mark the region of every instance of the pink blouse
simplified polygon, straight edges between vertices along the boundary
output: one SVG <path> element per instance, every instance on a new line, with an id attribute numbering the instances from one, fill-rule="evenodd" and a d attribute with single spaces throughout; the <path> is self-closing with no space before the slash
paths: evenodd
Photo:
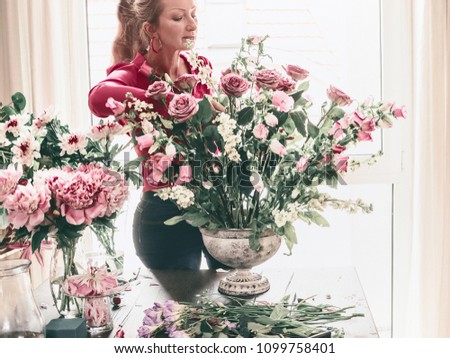
<path id="1" fill-rule="evenodd" d="M 114 114 L 112 110 L 105 106 L 109 96 L 120 102 L 123 102 L 127 93 L 131 92 L 136 98 L 153 104 L 155 110 L 164 117 L 168 116 L 165 106 L 159 101 L 152 100 L 144 95 L 151 82 L 149 77 L 152 72 L 152 68 L 148 64 L 142 54 L 138 53 L 134 59 L 129 63 L 119 63 L 108 68 L 106 79 L 97 84 L 90 90 L 89 95 L 88 102 L 90 109 L 94 115 L 104 118 Z M 146 179 L 154 163 L 150 156 L 148 160 L 143 162 L 142 171 L 144 187 L 144 191 L 160 189 L 168 185 L 161 183 L 156 184 Z M 211 90 L 206 85 L 199 82 L 192 92 L 193 96 L 197 98 L 202 98 L 206 94 L 211 94 Z M 198 74 L 199 68 L 193 70 L 191 65 L 185 53 L 180 53 L 181 58 L 184 60 L 190 73 L 194 74 Z M 205 65 L 211 67 L 210 62 L 205 57 L 199 56 Z M 139 156 L 145 153 L 140 152 L 138 148 L 134 148 Z"/>

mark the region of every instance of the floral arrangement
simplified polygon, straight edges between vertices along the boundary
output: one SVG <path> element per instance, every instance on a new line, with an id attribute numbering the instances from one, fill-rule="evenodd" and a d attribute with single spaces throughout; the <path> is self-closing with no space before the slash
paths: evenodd
<path id="1" fill-rule="evenodd" d="M 113 158 L 129 144 L 120 146 L 112 141 L 128 129 L 113 121 L 103 122 L 90 128 L 87 133 L 73 133 L 67 125 L 63 125 L 55 115 L 53 107 L 48 109 L 38 116 L 22 112 L 26 104 L 25 97 L 19 93 L 12 95 L 12 103 L 4 106 L 0 103 L 0 205 L 1 229 L 4 236 L 15 242 L 31 243 L 32 251 L 39 249 L 42 242 L 49 234 L 57 238 L 58 247 L 72 247 L 76 239 L 80 237 L 86 227 L 90 227 L 97 233 L 101 234 L 113 229 L 112 223 L 127 198 L 128 193 L 127 178 L 136 179 L 136 174 L 129 171 Z M 126 172 L 126 177 L 121 173 Z"/>
<path id="2" fill-rule="evenodd" d="M 108 271 L 106 265 L 99 267 L 94 267 L 89 265 L 87 270 L 84 274 L 69 276 L 63 283 L 63 288 L 66 294 L 72 296 L 84 299 L 83 308 L 83 315 L 89 327 L 100 327 L 105 325 L 111 323 L 111 319 L 109 303 L 105 298 L 118 293 L 125 289 L 128 285 L 120 285 L 117 275 Z"/>
<path id="3" fill-rule="evenodd" d="M 144 164 L 148 171 L 144 179 L 165 188 L 156 193 L 164 200 L 172 200 L 182 211 L 182 215 L 165 222 L 172 225 L 184 219 L 192 225 L 210 230 L 221 228 L 251 228 L 253 233 L 250 244 L 256 251 L 259 247 L 258 237 L 267 227 L 283 238 L 290 250 L 297 241 L 293 222 L 297 220 L 328 227 L 328 223 L 321 213 L 326 207 L 356 211 L 370 212 L 373 208 L 360 200 L 340 200 L 320 191 L 321 184 L 337 187 L 339 177 L 350 168 L 358 168 L 359 162 L 351 161 L 346 152 L 348 148 L 361 142 L 372 140 L 372 134 L 378 128 L 390 128 L 395 119 L 406 117 L 404 108 L 393 103 L 374 102 L 371 98 L 359 104 L 338 88 L 330 86 L 327 91 L 327 101 L 322 104 L 319 121 L 314 122 L 309 118 L 308 109 L 313 105 L 307 95 L 309 71 L 292 64 L 283 66 L 283 72 L 265 65 L 270 56 L 264 52 L 265 37 L 252 36 L 243 40 L 239 52 L 229 68 L 223 72 L 218 83 L 214 83 L 207 75 L 211 71 L 199 71 L 199 75 L 189 74 L 173 81 L 165 75 L 148 87 L 147 96 L 160 101 L 166 106 L 168 115 L 163 117 L 154 111 L 152 104 L 142 102 L 130 95 L 122 105 L 117 117 L 121 121 L 125 120 L 133 129 L 133 139 L 138 148 L 150 157 Z M 199 81 L 211 88 L 214 94 L 199 100 L 192 95 L 192 90 Z M 189 57 L 193 67 L 205 67 L 194 53 Z M 216 101 L 224 107 L 224 112 L 214 113 L 210 101 Z"/>
<path id="4" fill-rule="evenodd" d="M 359 313 L 346 314 L 346 310 L 353 307 L 339 308 L 328 305 L 313 305 L 302 299 L 288 303 L 289 296 L 284 298 L 278 303 L 274 304 L 266 302 L 249 301 L 233 298 L 232 302 L 225 304 L 219 301 L 215 301 L 204 294 L 197 303 L 169 301 L 162 303 L 155 303 L 153 307 L 144 311 L 143 325 L 138 329 L 138 338 L 159 338 L 163 337 L 178 338 L 295 338 L 318 337 L 341 337 L 345 334 L 342 329 L 331 327 L 330 323 L 363 316 Z"/>

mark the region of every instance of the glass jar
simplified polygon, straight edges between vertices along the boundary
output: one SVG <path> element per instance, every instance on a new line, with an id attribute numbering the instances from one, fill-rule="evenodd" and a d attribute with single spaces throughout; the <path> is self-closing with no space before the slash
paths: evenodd
<path id="1" fill-rule="evenodd" d="M 44 338 L 45 326 L 43 317 L 36 303 L 33 293 L 30 276 L 29 267 L 32 261 L 25 259 L 16 259 L 12 260 L 0 260 L 0 337 L 5 338 Z"/>

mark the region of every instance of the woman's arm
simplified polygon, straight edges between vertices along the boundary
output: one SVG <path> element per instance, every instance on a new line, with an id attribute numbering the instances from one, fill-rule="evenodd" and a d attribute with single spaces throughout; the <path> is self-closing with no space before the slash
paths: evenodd
<path id="1" fill-rule="evenodd" d="M 131 93 L 138 99 L 153 104 L 154 110 L 164 116 L 167 114 L 166 107 L 160 101 L 156 101 L 145 96 L 146 91 L 149 84 L 146 79 L 145 84 L 139 76 L 143 77 L 138 73 L 138 69 L 131 64 L 123 64 L 121 68 L 116 68 L 110 72 L 106 79 L 102 81 L 92 88 L 89 93 L 88 102 L 89 107 L 92 113 L 97 116 L 103 118 L 113 115 L 113 110 L 105 106 L 105 105 L 110 97 L 114 98 L 116 101 L 123 102 L 125 99 L 127 93 Z"/>

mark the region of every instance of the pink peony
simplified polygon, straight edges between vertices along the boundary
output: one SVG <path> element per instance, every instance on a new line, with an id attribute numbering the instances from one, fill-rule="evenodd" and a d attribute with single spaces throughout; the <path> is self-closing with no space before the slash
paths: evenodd
<path id="1" fill-rule="evenodd" d="M 295 80 L 302 80 L 306 79 L 309 75 L 309 72 L 306 70 L 298 66 L 294 65 L 287 65 L 285 68 L 283 65 L 283 68 L 289 76 Z"/>
<path id="2" fill-rule="evenodd" d="M 271 141 L 270 146 L 270 150 L 281 157 L 285 156 L 287 153 L 287 151 L 284 145 L 283 145 L 276 139 L 275 139 Z"/>
<path id="3" fill-rule="evenodd" d="M 198 102 L 196 98 L 189 94 L 178 94 L 174 95 L 168 106 L 168 114 L 174 117 L 174 122 L 178 123 L 187 121 L 194 116 L 197 112 L 199 108 Z"/>
<path id="4" fill-rule="evenodd" d="M 168 83 L 164 81 L 156 81 L 149 85 L 145 94 L 146 97 L 150 97 L 156 100 L 159 100 L 163 98 L 170 90 Z"/>
<path id="5" fill-rule="evenodd" d="M 247 80 L 242 77 L 238 75 L 233 73 L 229 73 L 221 77 L 220 81 L 220 85 L 223 90 L 225 94 L 235 97 L 239 97 L 243 95 L 250 88 L 250 84 Z"/>
<path id="6" fill-rule="evenodd" d="M 340 106 L 344 106 L 348 105 L 352 103 L 352 99 L 345 93 L 339 89 L 333 86 L 330 86 L 327 91 L 327 94 L 330 100 L 334 102 L 338 105 Z"/>
<path id="7" fill-rule="evenodd" d="M 268 128 L 264 125 L 263 124 L 259 124 L 254 127 L 253 132 L 254 135 L 257 139 L 266 140 L 268 136 L 269 132 Z"/>
<path id="8" fill-rule="evenodd" d="M 13 192 L 16 188 L 19 181 L 23 173 L 22 171 L 22 167 L 19 167 L 16 171 L 15 166 L 11 164 L 5 169 L 0 169 L 0 202 L 3 202 L 7 196 Z"/>
<path id="9" fill-rule="evenodd" d="M 52 184 L 57 187 L 57 203 L 60 207 L 62 216 L 66 217 L 68 224 L 77 225 L 83 224 L 90 225 L 93 219 L 104 216 L 107 209 L 107 202 L 104 182 L 107 175 L 100 166 L 92 164 L 86 165 L 80 165 L 77 170 L 73 171 L 66 177 L 61 177 Z M 111 180 L 111 177 L 106 178 Z"/>
<path id="10" fill-rule="evenodd" d="M 279 111 L 283 112 L 287 112 L 293 108 L 294 103 L 294 99 L 284 92 L 282 91 L 275 91 L 272 98 L 272 102 L 274 106 L 276 106 Z"/>
<path id="11" fill-rule="evenodd" d="M 11 195 L 7 196 L 3 204 L 4 208 L 8 211 L 8 219 L 15 229 L 18 229 L 25 226 L 27 230 L 31 232 L 34 228 L 43 222 L 45 218 L 45 214 L 50 208 L 50 193 L 47 187 L 42 185 L 32 186 L 29 182 L 25 185 L 18 185 L 15 191 Z"/>
<path id="12" fill-rule="evenodd" d="M 118 116 L 122 114 L 125 110 L 125 106 L 120 102 L 111 97 L 109 97 L 105 105 L 105 107 L 110 108 L 113 112 L 115 116 Z"/>

